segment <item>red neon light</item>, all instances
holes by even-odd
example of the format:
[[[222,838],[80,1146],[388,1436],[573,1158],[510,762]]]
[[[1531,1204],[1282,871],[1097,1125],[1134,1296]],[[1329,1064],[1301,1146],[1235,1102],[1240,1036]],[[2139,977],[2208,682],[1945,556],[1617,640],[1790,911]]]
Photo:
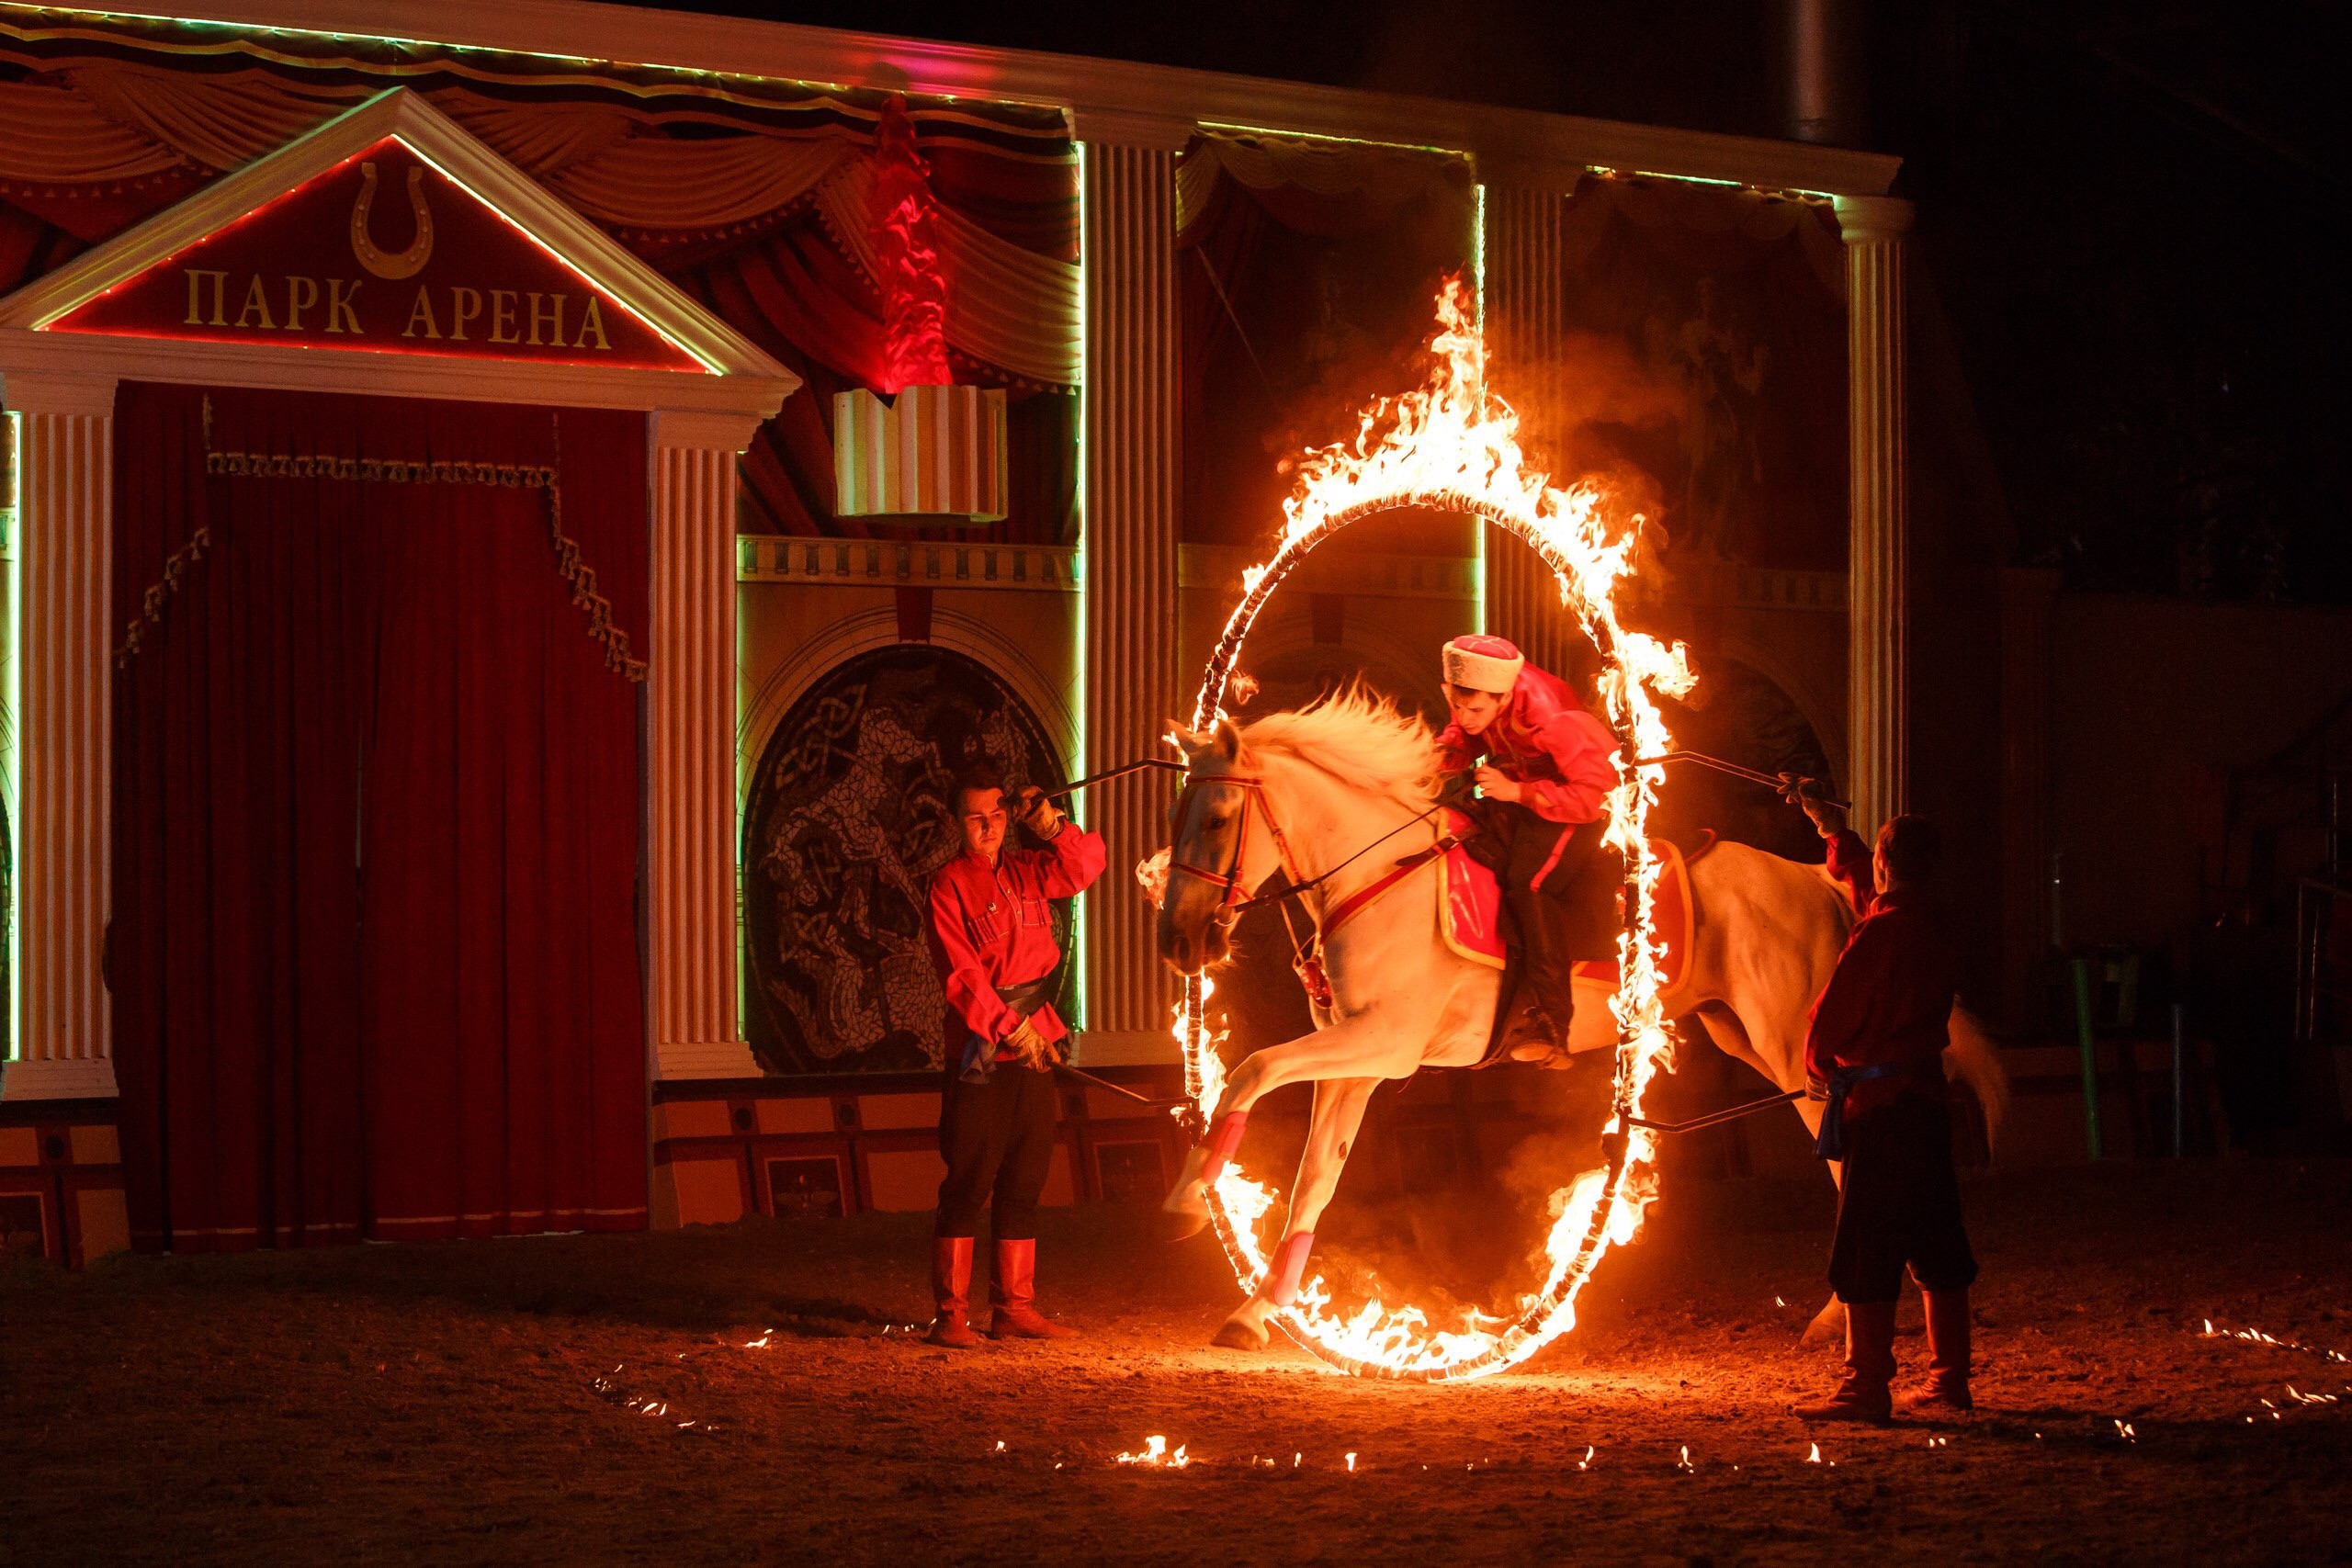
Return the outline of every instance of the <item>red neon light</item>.
[[[882,392],[894,394],[909,385],[944,385],[950,382],[944,335],[946,286],[932,240],[934,206],[928,168],[916,145],[914,127],[902,97],[894,97],[878,122],[874,227],[881,275],[885,354]]]

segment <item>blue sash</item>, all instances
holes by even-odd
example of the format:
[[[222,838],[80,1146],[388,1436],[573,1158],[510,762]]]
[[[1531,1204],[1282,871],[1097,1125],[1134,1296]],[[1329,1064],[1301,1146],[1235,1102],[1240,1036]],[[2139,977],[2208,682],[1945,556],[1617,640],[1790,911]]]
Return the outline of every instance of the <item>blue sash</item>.
[[[1846,1156],[1845,1103],[1849,1090],[1860,1083],[1905,1075],[1942,1075],[1939,1056],[1923,1064],[1880,1064],[1834,1069],[1827,1077],[1827,1096],[1815,1143],[1816,1155],[1825,1160],[1840,1161]]]

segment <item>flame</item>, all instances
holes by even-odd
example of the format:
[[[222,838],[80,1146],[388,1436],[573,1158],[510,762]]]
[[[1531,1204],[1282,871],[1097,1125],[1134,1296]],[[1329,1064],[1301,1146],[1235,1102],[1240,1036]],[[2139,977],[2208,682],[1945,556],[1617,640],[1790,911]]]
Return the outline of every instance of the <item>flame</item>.
[[[1687,694],[1695,681],[1685,649],[1622,626],[1616,598],[1631,580],[1644,518],[1619,514],[1609,491],[1592,483],[1555,487],[1520,447],[1517,413],[1487,386],[1487,353],[1470,294],[1456,278],[1440,293],[1430,374],[1419,389],[1365,406],[1353,440],[1306,454],[1274,556],[1243,573],[1244,592],[1206,669],[1191,725],[1198,732],[1223,716],[1247,633],[1279,582],[1324,538],[1363,517],[1408,504],[1473,513],[1517,535],[1554,570],[1562,602],[1605,657],[1599,692],[1610,724],[1624,742],[1605,840],[1633,859],[1634,933],[1620,942],[1621,987],[1611,1006],[1620,1026],[1619,1071],[1624,1106],[1637,1113],[1648,1083],[1669,1063],[1671,1043],[1658,1001],[1663,948],[1653,918],[1659,863],[1649,852],[1645,824],[1664,768],[1630,768],[1629,759],[1662,754],[1670,741],[1653,694]],[[1304,1281],[1295,1303],[1274,1317],[1294,1337],[1343,1371],[1433,1381],[1487,1375],[1521,1362],[1575,1325],[1574,1300],[1609,1247],[1632,1242],[1656,1190],[1657,1134],[1611,1121],[1610,1132],[1631,1132],[1621,1174],[1588,1169],[1552,1195],[1544,1287],[1523,1298],[1510,1324],[1490,1329],[1474,1315],[1458,1327],[1434,1327],[1418,1307],[1374,1301],[1343,1312],[1319,1275]],[[1211,1191],[1212,1216],[1238,1280],[1253,1292],[1267,1273],[1269,1247],[1259,1227],[1277,1195],[1228,1161]],[[1174,1025],[1187,1065],[1187,1087],[1204,1119],[1215,1118],[1226,1077],[1203,1010],[1212,988],[1205,976],[1189,985]]]
[[[1817,1441],[1811,1444],[1806,1462],[1815,1464],[1818,1464],[1822,1462],[1821,1451]]]
[[[1145,1439],[1145,1449],[1141,1453],[1123,1452],[1115,1456],[1116,1463],[1158,1468],[1184,1468],[1191,1462],[1185,1446],[1180,1445],[1170,1454],[1164,1435],[1151,1435]]]

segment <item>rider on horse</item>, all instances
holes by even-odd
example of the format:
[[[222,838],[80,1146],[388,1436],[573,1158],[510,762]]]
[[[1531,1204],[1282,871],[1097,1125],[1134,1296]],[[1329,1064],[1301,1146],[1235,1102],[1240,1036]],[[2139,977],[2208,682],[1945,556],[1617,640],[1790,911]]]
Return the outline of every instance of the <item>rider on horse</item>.
[[[1532,1003],[1510,1037],[1565,1050],[1573,1010],[1568,964],[1578,960],[1608,960],[1616,954],[1618,919],[1611,900],[1622,875],[1602,851],[1608,795],[1617,784],[1615,738],[1558,676],[1528,663],[1514,643],[1480,633],[1453,638],[1442,649],[1444,691],[1453,720],[1439,738],[1442,773],[1472,773],[1482,799],[1464,803],[1481,827],[1472,849],[1502,880],[1506,907],[1520,933],[1524,991]]]

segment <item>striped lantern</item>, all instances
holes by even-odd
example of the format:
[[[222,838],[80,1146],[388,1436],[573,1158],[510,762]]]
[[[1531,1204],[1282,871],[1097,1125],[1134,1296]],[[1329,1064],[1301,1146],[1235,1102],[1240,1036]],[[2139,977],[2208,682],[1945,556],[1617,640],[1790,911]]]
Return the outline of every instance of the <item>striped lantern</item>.
[[[833,395],[836,513],[842,516],[920,515],[927,523],[958,519],[977,525],[1001,520],[1008,512],[1006,395],[1003,390],[956,385],[916,385],[904,388],[891,403],[863,388]]]

